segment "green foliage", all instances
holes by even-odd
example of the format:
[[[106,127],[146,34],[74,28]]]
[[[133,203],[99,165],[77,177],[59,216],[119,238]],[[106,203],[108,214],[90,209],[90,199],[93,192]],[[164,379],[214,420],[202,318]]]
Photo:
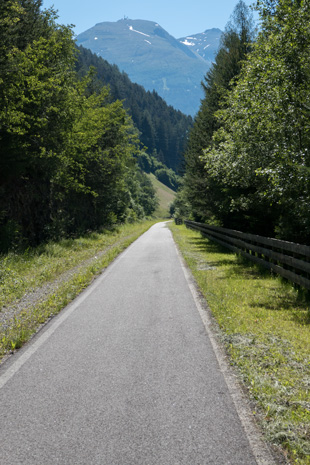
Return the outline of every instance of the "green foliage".
[[[125,177],[133,162],[133,154],[136,149],[134,141],[130,141],[130,123],[120,102],[107,103],[108,95],[107,89],[103,89],[99,94],[93,94],[87,98],[83,97],[79,113],[76,114],[76,120],[73,126],[64,161],[53,181],[55,200],[53,207],[55,219],[66,228],[63,232],[71,234],[77,231],[81,232],[90,229],[96,229],[111,222],[123,220],[128,203],[127,196],[127,187]]]
[[[74,77],[72,73],[75,51],[70,29],[59,27],[54,23],[54,17],[51,12],[40,14],[39,9],[39,2],[10,2],[7,14],[11,21],[7,21],[0,33],[14,37],[2,51],[1,59],[3,66],[0,70],[0,138],[1,149],[0,166],[0,204],[1,220],[5,228],[12,220],[17,224],[21,234],[32,243],[43,237],[41,225],[49,221],[49,193],[51,179],[60,162],[59,157],[66,142],[66,134],[74,119],[73,91],[74,87]],[[38,27],[31,35],[30,23]],[[16,10],[20,16],[16,19]]]
[[[177,172],[181,170],[183,159],[183,154],[187,140],[188,132],[192,125],[192,118],[188,116],[168,105],[155,91],[151,92],[146,92],[142,86],[131,82],[126,74],[120,72],[117,66],[109,64],[108,62],[90,51],[80,46],[78,60],[76,66],[79,75],[83,76],[88,73],[90,67],[94,67],[96,70],[92,87],[99,88],[105,85],[109,86],[112,100],[119,99],[123,101],[124,106],[132,118],[134,124],[138,130],[141,142],[145,147],[149,155],[153,155],[167,167]]]
[[[146,204],[142,194],[136,197],[138,217],[151,214],[151,203],[156,208],[155,195],[138,175],[135,159],[139,150],[139,143],[135,130],[120,101],[112,101],[108,89],[95,86],[92,70],[82,81],[76,76],[75,65],[77,52],[71,29],[57,24],[53,10],[41,11],[41,1],[30,0],[12,1],[0,4],[0,36],[3,40],[0,46],[0,142],[1,149],[0,166],[0,234],[2,251],[16,242],[34,245],[53,237],[76,234],[108,224],[125,220],[131,204],[129,173],[142,185],[138,188],[146,195],[150,195],[150,205],[143,207],[139,202]]]
[[[138,155],[138,163],[141,169],[147,173],[153,173],[159,181],[171,189],[175,191],[179,188],[181,178],[175,172],[175,171],[168,167],[158,160],[156,150],[154,150],[152,156],[148,155],[145,151],[141,151]]]
[[[233,86],[233,79],[241,70],[242,62],[250,49],[250,43],[253,39],[255,33],[251,14],[244,2],[240,1],[237,5],[222,37],[221,45],[214,63],[205,78],[203,85],[205,95],[198,113],[195,119],[193,128],[190,133],[189,141],[185,155],[186,165],[186,170],[184,178],[184,186],[185,196],[191,206],[193,218],[199,221],[210,220],[218,210],[225,197],[215,182],[204,169],[205,163],[202,159],[204,149],[211,145],[213,133],[221,126],[215,114],[221,107],[224,96]]]
[[[227,227],[309,244],[310,218],[310,162],[309,153],[310,133],[309,129],[310,95],[309,77],[310,11],[308,2],[301,0],[259,0],[257,4],[261,14],[262,26],[254,44],[248,45],[253,36],[250,19],[242,2],[237,5],[232,22],[227,28],[214,65],[206,77],[205,96],[191,132],[186,156],[185,195],[191,206],[193,218],[199,221],[215,222]]]
[[[156,191],[147,175],[140,170],[133,169],[127,172],[126,178],[126,182],[128,189],[128,193],[130,201],[126,211],[128,220],[132,222],[136,220],[151,216],[157,208],[158,203],[158,199],[156,195]]]
[[[176,218],[186,219],[190,218],[191,214],[191,207],[186,197],[184,189],[181,188],[177,194],[174,200],[171,204],[170,207],[170,213],[171,217]]]
[[[274,13],[265,19],[263,30],[259,35],[253,51],[243,69],[236,85],[227,98],[224,109],[217,114],[222,127],[214,134],[212,147],[205,150],[204,160],[207,171],[212,180],[220,184],[222,192],[225,192],[225,212],[232,221],[240,220],[247,230],[274,235],[285,239],[309,243],[310,222],[309,218],[310,198],[309,117],[310,99],[309,75],[310,11],[307,2],[293,2],[286,0],[280,0]]]

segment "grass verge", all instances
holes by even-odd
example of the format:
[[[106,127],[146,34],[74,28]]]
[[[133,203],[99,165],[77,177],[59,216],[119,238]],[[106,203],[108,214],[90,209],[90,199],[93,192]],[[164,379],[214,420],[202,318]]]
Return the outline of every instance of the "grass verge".
[[[51,292],[44,293],[42,297],[33,300],[33,304],[23,309],[8,322],[0,325],[0,360],[11,351],[20,348],[38,329],[43,324],[62,309],[70,302],[126,248],[152,225],[154,220],[141,223],[122,226],[112,231],[107,231],[101,234],[97,233],[92,233],[76,239],[68,239],[55,243],[46,244],[34,249],[29,250],[22,254],[11,253],[0,258],[0,300],[1,306],[0,317],[10,308],[16,306],[25,295],[30,295],[30,301],[36,290],[48,283],[58,280],[57,285],[53,287]],[[66,273],[66,279],[62,278]]]
[[[267,439],[291,464],[310,465],[310,305],[293,286],[276,277],[206,239],[197,232],[170,223],[169,226],[180,249],[221,330],[221,336],[232,364],[237,367],[242,382],[254,403],[255,408],[253,412]]]

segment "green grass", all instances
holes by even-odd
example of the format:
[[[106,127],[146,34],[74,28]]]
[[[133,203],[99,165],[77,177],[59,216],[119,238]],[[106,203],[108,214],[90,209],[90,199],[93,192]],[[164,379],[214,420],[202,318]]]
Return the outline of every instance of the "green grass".
[[[170,217],[169,210],[170,205],[173,201],[175,197],[176,193],[168,187],[163,184],[156,178],[152,173],[148,175],[151,180],[153,185],[156,190],[157,196],[159,199],[159,205],[153,215],[158,218],[166,218]]]
[[[254,413],[268,441],[284,454],[291,464],[310,465],[310,311],[309,304],[293,286],[276,277],[202,237],[198,232],[189,230],[182,226],[170,225],[175,239],[200,288],[204,295],[221,331],[221,336],[232,364],[236,366],[249,395],[256,405]]]
[[[11,321],[9,325],[0,323],[0,360],[10,351],[21,347],[41,325],[63,308],[79,294],[113,259],[149,228],[156,221],[148,221],[141,223],[124,225],[112,231],[107,231],[101,234],[93,233],[74,239],[68,239],[55,243],[50,243],[27,251],[21,254],[10,253],[0,257],[0,308],[2,309],[18,304],[19,299],[46,284],[51,283],[65,272],[70,272],[66,279],[60,281],[56,290],[44,295],[31,306],[23,311]]]

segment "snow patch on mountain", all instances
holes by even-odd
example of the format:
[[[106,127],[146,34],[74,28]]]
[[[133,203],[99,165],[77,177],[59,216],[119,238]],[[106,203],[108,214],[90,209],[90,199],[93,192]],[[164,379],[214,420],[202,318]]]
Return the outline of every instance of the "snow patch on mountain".
[[[190,42],[186,39],[189,39],[187,38],[183,41],[180,42],[183,43],[185,45],[190,46],[194,46],[195,44],[195,42]]]
[[[218,47],[218,41],[221,31],[217,29],[207,30],[199,34],[191,34],[178,39],[174,38],[156,22],[130,19],[126,17],[116,22],[101,22],[77,36],[77,44],[89,49],[109,62],[118,66],[120,70],[125,72],[133,82],[143,85],[145,89],[151,92],[155,90],[161,96],[166,99],[167,103],[187,114],[195,115],[199,108],[199,104],[203,94],[200,83],[211,65]]]
[[[138,33],[147,37],[150,37],[150,35],[144,33],[136,30],[134,28],[133,30],[133,26],[128,26],[131,31]]]
[[[222,31],[216,28],[212,28],[214,29],[207,30],[201,33],[196,34],[178,39],[181,44],[185,45],[190,48],[194,47],[195,53],[199,55],[205,60],[213,63],[220,42],[220,38]]]

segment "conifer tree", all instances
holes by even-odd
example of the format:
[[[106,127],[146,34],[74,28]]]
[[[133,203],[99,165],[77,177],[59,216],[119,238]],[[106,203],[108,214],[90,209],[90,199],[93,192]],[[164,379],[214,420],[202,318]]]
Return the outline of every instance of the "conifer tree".
[[[255,35],[254,23],[252,17],[252,13],[242,0],[236,6],[229,22],[221,39],[221,43],[213,65],[202,83],[205,95],[198,113],[195,119],[193,128],[190,133],[188,146],[185,153],[186,167],[184,183],[185,196],[190,204],[193,217],[199,221],[212,218],[215,210],[219,207],[221,194],[221,190],[217,189],[214,181],[209,178],[205,168],[205,163],[202,159],[204,149],[211,144],[213,134],[219,127],[219,123],[215,113],[220,109],[226,94],[234,85],[234,78],[239,74],[243,61],[248,53]]]

